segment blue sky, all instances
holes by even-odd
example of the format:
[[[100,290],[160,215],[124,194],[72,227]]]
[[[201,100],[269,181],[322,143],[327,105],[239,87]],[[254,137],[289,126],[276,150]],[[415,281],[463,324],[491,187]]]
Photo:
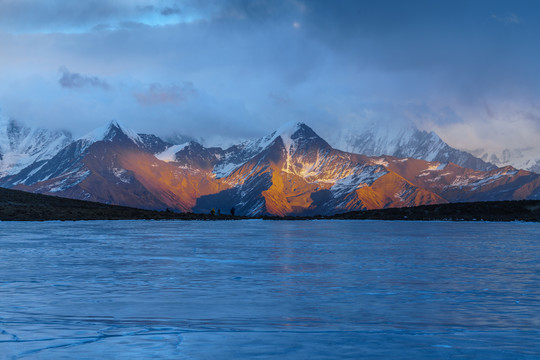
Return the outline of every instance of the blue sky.
[[[72,1],[50,0],[0,0],[0,106],[5,114],[28,124],[69,129],[78,136],[115,118],[136,130],[164,135],[177,131],[218,144],[266,134],[290,120],[306,122],[324,137],[337,138],[342,132],[353,131],[366,122],[390,121],[397,123],[411,121],[423,128],[436,130],[450,144],[461,148],[534,146],[540,140],[540,41],[540,3],[533,1],[324,1],[283,0],[263,1],[88,0]]]

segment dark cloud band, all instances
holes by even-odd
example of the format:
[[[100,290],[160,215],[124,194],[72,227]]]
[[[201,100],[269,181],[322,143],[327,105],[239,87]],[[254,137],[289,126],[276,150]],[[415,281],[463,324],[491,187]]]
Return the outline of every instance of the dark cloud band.
[[[185,82],[181,84],[173,84],[165,85],[158,83],[151,84],[141,91],[134,92],[134,96],[138,103],[142,105],[149,106],[163,104],[176,104],[184,102],[190,97],[196,93],[194,86],[191,82]]]
[[[72,89],[79,88],[96,88],[106,90],[110,90],[110,85],[105,81],[95,76],[88,76],[77,73],[71,72],[64,66],[60,68],[61,76],[59,80],[59,84],[64,88],[68,88]]]

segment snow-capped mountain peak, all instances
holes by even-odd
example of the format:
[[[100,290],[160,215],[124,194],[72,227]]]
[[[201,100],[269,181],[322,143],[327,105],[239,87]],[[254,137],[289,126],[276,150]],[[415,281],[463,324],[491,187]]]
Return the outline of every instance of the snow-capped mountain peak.
[[[108,125],[98,128],[88,133],[80,138],[78,139],[90,144],[100,141],[111,141],[119,137],[126,138],[130,140],[136,144],[140,144],[143,142],[140,136],[134,131],[125,127],[115,120],[111,120]]]
[[[59,130],[51,130],[39,128],[30,128],[12,119],[0,116],[0,177],[16,173],[31,164],[50,159],[64,147],[70,143],[72,138],[70,132]]]
[[[214,174],[219,178],[227,176],[238,167],[250,159],[273,146],[278,140],[282,144],[287,154],[287,163],[299,148],[306,148],[311,144],[321,148],[330,148],[330,145],[316,134],[310,127],[303,123],[299,122],[287,122],[269,135],[257,139],[246,141],[240,144],[232,146],[224,151],[224,155],[219,161],[214,168]]]
[[[288,122],[277,129],[274,133],[270,135],[271,137],[269,141],[271,144],[276,138],[280,137],[285,147],[288,151],[294,150],[297,146],[299,142],[303,141],[316,140],[322,140],[311,128],[304,123],[298,122]]]
[[[295,143],[292,137],[299,138],[299,133],[304,132],[306,128],[312,130],[306,125],[299,122],[288,122],[277,129],[274,133],[274,138],[281,137],[286,149],[289,150],[293,147]]]
[[[151,134],[137,133],[123,125],[116,120],[112,120],[105,126],[96,129],[79,138],[76,142],[79,144],[80,152],[81,153],[88,149],[92,144],[103,141],[106,142],[116,142],[138,147],[140,149],[153,154],[158,154],[163,152],[173,144],[165,141],[159,137]]]
[[[295,146],[297,139],[307,138],[319,138],[319,136],[309,127],[305,124],[300,122],[287,122],[281,126],[275,131],[264,137],[244,142],[239,145],[246,152],[259,152],[269,147],[280,137],[283,144],[288,151]]]
[[[344,136],[345,142],[342,147],[351,152],[373,156],[377,156],[388,155],[405,158],[413,158],[444,163],[452,162],[461,166],[478,170],[493,170],[496,166],[473,156],[469,153],[451,147],[442,140],[436,133],[418,129],[415,125],[410,122],[393,122],[391,123],[373,123],[357,130],[352,135]]]

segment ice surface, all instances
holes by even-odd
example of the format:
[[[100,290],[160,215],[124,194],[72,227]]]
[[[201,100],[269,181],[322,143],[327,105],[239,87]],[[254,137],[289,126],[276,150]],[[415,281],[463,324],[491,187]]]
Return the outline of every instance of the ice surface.
[[[147,221],[88,222],[0,223],[0,358],[87,359],[251,359],[255,358],[306,359],[431,359],[436,358],[537,359],[540,354],[538,339],[540,324],[540,243],[539,224],[513,223],[335,221],[251,221],[217,222]]]

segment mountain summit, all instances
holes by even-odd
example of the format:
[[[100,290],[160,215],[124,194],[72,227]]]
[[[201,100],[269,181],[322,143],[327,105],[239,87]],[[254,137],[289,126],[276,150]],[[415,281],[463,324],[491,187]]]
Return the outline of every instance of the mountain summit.
[[[121,125],[115,120],[111,120],[108,125],[94,130],[78,139],[87,143],[88,144],[92,144],[99,141],[128,141],[133,143],[136,145],[143,143],[141,137],[135,132]]]
[[[280,138],[288,152],[292,153],[306,145],[316,143],[320,146],[327,147],[331,147],[308,126],[304,123],[298,122],[289,122],[279,128],[273,133],[270,136],[269,143],[278,138]]]

